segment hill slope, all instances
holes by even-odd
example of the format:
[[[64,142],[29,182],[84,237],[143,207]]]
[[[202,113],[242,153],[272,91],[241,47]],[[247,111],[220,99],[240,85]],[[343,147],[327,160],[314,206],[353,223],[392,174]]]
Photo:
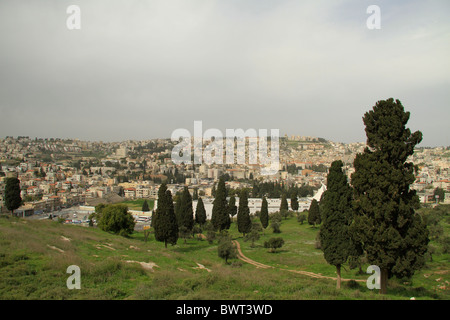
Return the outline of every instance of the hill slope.
[[[164,244],[155,241],[151,234],[148,242],[144,242],[142,233],[135,233],[129,239],[107,233],[98,229],[64,224],[49,220],[27,220],[1,216],[0,222],[0,299],[202,299],[271,299],[276,300],[299,299],[378,299],[382,298],[405,299],[412,297],[428,299],[448,299],[448,290],[437,290],[437,285],[448,283],[448,255],[434,261],[428,268],[414,277],[412,283],[406,285],[399,281],[391,283],[390,294],[383,298],[375,291],[367,289],[364,282],[347,282],[340,291],[335,290],[336,283],[331,278],[335,276],[335,267],[326,264],[321,251],[314,247],[317,230],[306,224],[300,225],[295,218],[283,219],[281,226],[282,233],[277,235],[284,238],[286,244],[276,253],[270,253],[263,246],[263,242],[274,236],[270,230],[265,230],[264,235],[251,247],[250,241],[245,241],[236,229],[236,223],[232,223],[230,233],[240,244],[241,249],[247,258],[273,268],[261,268],[237,259],[227,266],[218,256],[216,240],[212,245],[203,240],[189,239],[186,244],[180,239],[177,245],[164,248]],[[81,290],[69,290],[65,284],[70,274],[65,272],[70,265],[79,266],[81,271]],[[367,274],[358,275],[355,270],[344,270],[343,278],[367,279]],[[323,275],[325,278],[309,277],[307,272]]]

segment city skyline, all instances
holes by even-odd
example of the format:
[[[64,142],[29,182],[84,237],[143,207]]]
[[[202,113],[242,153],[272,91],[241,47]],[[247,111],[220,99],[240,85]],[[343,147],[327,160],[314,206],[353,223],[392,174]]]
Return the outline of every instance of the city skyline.
[[[174,130],[182,128],[192,131],[194,121],[201,120],[206,128],[217,128],[224,132],[226,128],[280,129],[280,136],[289,135],[314,136],[337,142],[349,143],[366,141],[362,117],[378,100],[399,99],[411,115],[408,125],[412,132],[419,130],[424,134],[420,147],[450,146],[450,130],[448,124],[450,115],[448,86],[450,82],[450,23],[447,18],[450,7],[448,1],[378,1],[381,18],[381,28],[373,30],[367,27],[369,1],[316,1],[307,3],[298,1],[218,1],[190,0],[186,1],[74,1],[70,2],[52,1],[1,1],[0,6],[0,35],[3,43],[0,55],[0,137],[13,136],[68,138],[92,141],[118,141],[169,138]],[[69,30],[65,23],[70,15],[65,11],[69,5],[78,5],[81,11],[81,30]]]

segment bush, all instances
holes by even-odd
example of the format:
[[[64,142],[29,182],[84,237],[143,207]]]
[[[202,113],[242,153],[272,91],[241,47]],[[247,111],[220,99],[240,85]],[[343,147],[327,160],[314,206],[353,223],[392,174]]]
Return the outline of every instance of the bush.
[[[101,209],[100,216],[98,223],[98,227],[104,231],[111,232],[118,234],[122,236],[127,236],[133,233],[135,224],[134,219],[128,211],[128,207],[124,205],[118,204],[116,205],[108,205]]]
[[[230,235],[228,235],[228,233],[224,231],[223,230],[220,234],[218,244],[218,256],[221,258],[225,259],[225,263],[227,264],[228,263],[228,259],[237,257],[236,256],[236,248],[235,248]]]
[[[307,218],[306,214],[302,213],[300,215],[300,212],[297,216],[297,221],[301,224],[303,224],[307,219]]]
[[[280,237],[274,237],[276,238],[272,238],[267,241],[264,242],[264,246],[265,248],[269,248],[271,249],[270,252],[276,252],[276,249],[281,248],[284,244],[284,240]]]
[[[273,233],[281,233],[280,226],[280,222],[278,220],[274,220],[273,222],[272,220],[271,226],[273,230]]]

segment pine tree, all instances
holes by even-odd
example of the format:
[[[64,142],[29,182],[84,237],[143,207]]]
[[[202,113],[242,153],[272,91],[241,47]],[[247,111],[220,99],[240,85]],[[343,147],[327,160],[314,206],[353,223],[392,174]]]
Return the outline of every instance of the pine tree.
[[[173,202],[171,192],[167,188],[166,184],[162,184],[159,189],[158,194],[158,205],[155,211],[155,215],[153,224],[155,231],[155,238],[157,241],[164,242],[166,249],[168,243],[175,245],[178,239],[178,225],[174,210]]]
[[[14,214],[14,210],[18,209],[21,206],[22,202],[21,194],[20,183],[19,179],[10,177],[12,178],[6,178],[5,190],[4,197],[5,207],[6,205],[7,209],[11,211],[11,214]]]
[[[227,193],[226,195],[225,181],[221,178],[220,178],[217,189],[215,193],[216,195],[213,204],[212,214],[211,221],[213,225],[215,230],[218,231],[229,229],[231,221],[230,220],[227,199],[226,201]]]
[[[250,211],[248,205],[248,195],[247,190],[243,189],[240,194],[239,199],[239,204],[237,216],[238,231],[244,235],[250,232],[252,226],[250,216]]]
[[[391,98],[385,101],[378,101],[372,110],[365,113],[363,120],[367,137],[367,146],[362,154],[356,156],[354,162],[355,171],[352,175],[351,180],[355,193],[355,213],[354,232],[362,243],[370,264],[379,266],[381,273],[381,293],[385,294],[387,290],[387,281],[389,277],[409,278],[424,265],[425,261],[424,257],[429,239],[425,223],[415,211],[419,206],[419,200],[415,191],[409,188],[415,179],[415,166],[406,160],[414,153],[414,148],[422,139],[422,134],[419,130],[413,133],[406,126],[410,116],[410,112],[405,112],[401,102]]]
[[[201,197],[198,198],[198,199],[195,216],[195,222],[202,226],[206,223],[207,215],[206,217],[206,212],[203,201]]]
[[[263,229],[266,229],[269,223],[268,205],[267,201],[265,197],[263,197],[262,202],[260,214],[260,219]]]
[[[321,221],[320,212],[318,201],[315,199],[313,199],[310,206],[309,210],[308,219],[308,223],[311,225],[315,226],[316,224],[320,224]]]
[[[342,170],[343,164],[341,160],[337,160],[332,163],[327,178],[327,189],[324,193],[321,203],[322,223],[319,234],[320,238],[321,248],[324,253],[324,257],[328,263],[336,267],[337,277],[337,287],[339,290],[341,283],[341,272],[340,274],[341,265],[345,263],[353,251],[354,246],[349,228],[353,220],[353,209],[352,205],[353,195],[353,190],[349,185],[346,176]]]

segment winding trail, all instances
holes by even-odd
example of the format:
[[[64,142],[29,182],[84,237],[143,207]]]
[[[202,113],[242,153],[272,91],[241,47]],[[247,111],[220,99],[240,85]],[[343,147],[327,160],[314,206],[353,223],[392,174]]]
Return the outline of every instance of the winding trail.
[[[242,252],[239,241],[233,240],[233,242],[235,245],[238,253],[237,255],[239,259],[255,266],[258,268],[268,269],[269,268],[275,268],[275,267],[263,264],[253,260],[245,256]],[[293,270],[280,268],[280,270],[283,270],[315,278],[326,279],[337,281],[337,277],[323,276],[323,275],[310,272],[306,271],[297,270]],[[362,279],[347,279],[341,278],[341,281],[348,281],[353,280],[359,282],[366,282],[366,280]]]

